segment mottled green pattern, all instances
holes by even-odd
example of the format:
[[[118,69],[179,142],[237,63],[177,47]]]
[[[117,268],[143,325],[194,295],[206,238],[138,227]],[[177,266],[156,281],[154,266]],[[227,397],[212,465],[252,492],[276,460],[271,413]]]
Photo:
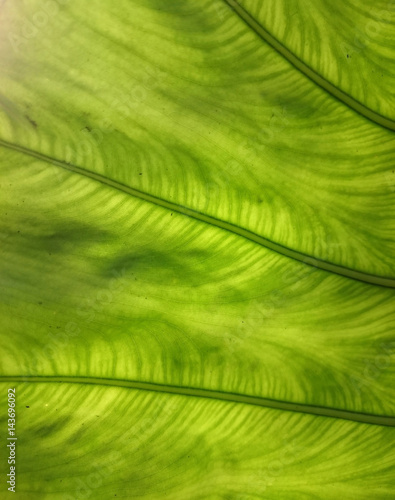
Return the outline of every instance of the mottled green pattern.
[[[23,500],[54,500],[139,498],[153,500],[172,499],[293,500],[297,499],[336,500],[340,498],[364,500],[393,498],[393,469],[395,465],[393,450],[393,428],[363,425],[345,421],[229,403],[122,389],[54,384],[30,385],[16,385],[20,400],[19,435],[20,493],[14,496]]]
[[[97,0],[85,5],[71,1],[48,21],[27,43],[20,40],[24,19],[39,11],[38,3],[32,1],[27,8],[16,2],[3,4],[3,24],[10,29],[2,31],[0,87],[4,103],[0,121],[2,139],[80,166],[159,197],[240,226],[293,250],[360,271],[394,278],[395,256],[395,213],[394,134],[360,116],[309,80],[262,40],[222,1],[121,1],[115,5]],[[356,77],[362,87],[366,82]]]
[[[307,266],[218,228],[140,200],[112,188],[20,154],[4,150],[1,177],[13,193],[4,195],[1,205],[10,236],[3,243],[3,261],[6,270],[5,281],[12,288],[2,317],[8,317],[8,335],[2,338],[7,355],[4,365],[5,375],[21,374],[111,377],[242,393],[270,398],[379,414],[395,414],[394,390],[388,391],[395,374],[394,364],[387,365],[385,361],[378,377],[359,384],[355,380],[364,379],[367,360],[374,362],[376,357],[394,351],[394,289],[373,286]],[[76,323],[74,336],[64,337],[70,320]]]
[[[311,0],[307,4],[301,0],[271,0],[259,2],[254,0],[236,0],[248,12],[281,43],[307,65],[335,86],[372,110],[393,121],[395,126],[395,97],[394,93],[395,77],[394,53],[395,49],[395,0],[378,0],[372,1],[350,0],[337,1]]]
[[[253,31],[224,1],[80,1],[6,3],[1,4],[0,62],[1,288],[0,426],[6,432],[6,388],[16,385],[18,453],[17,498],[29,500],[75,500],[79,498],[208,499],[244,500],[261,499],[392,499],[394,490],[395,442],[395,214],[394,133],[354,111],[304,75]],[[338,81],[344,62],[328,53],[321,66],[313,67],[325,45],[320,15],[303,18],[292,38],[283,37],[285,4],[272,5],[272,17],[251,2],[241,2],[282,43],[330,81],[377,112],[385,112],[393,74],[383,68],[383,82],[368,81],[376,91],[374,103],[365,96],[365,75],[352,72]],[[329,34],[342,3],[335,1],[325,17]],[[27,35],[26,26],[43,11],[41,26]],[[299,51],[298,33],[310,39],[310,50]],[[384,54],[372,44],[369,50],[383,61]],[[5,439],[0,448],[1,464],[6,463]],[[0,485],[0,498],[6,495],[5,482]]]

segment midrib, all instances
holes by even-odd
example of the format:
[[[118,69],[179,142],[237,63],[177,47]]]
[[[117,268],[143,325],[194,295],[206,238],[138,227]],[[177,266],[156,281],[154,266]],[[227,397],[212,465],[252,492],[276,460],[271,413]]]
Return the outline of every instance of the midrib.
[[[95,385],[127,388],[131,389],[156,392],[176,395],[212,399],[241,404],[245,404],[268,408],[276,410],[294,412],[339,419],[348,420],[361,423],[376,425],[395,427],[395,417],[376,415],[333,408],[288,402],[266,398],[212,390],[189,387],[184,387],[129,380],[121,380],[108,378],[94,377],[48,376],[0,376],[0,382],[7,383],[61,383]]]
[[[145,201],[167,209],[193,218],[197,220],[225,230],[242,237],[280,254],[306,264],[326,271],[371,284],[383,286],[391,288],[395,288],[395,279],[393,278],[374,275],[362,272],[341,266],[313,257],[307,255],[281,245],[245,229],[230,223],[202,213],[190,208],[182,206],[130,187],[101,175],[32,150],[0,139],[0,146],[22,153],[59,167],[86,177]]]

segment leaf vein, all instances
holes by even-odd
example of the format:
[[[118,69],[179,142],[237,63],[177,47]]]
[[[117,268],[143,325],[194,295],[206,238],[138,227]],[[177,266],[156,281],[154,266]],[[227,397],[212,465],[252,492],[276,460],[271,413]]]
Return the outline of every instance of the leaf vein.
[[[29,149],[0,139],[0,146],[19,152],[51,164],[101,183],[147,202],[192,218],[199,221],[235,234],[251,241],[277,253],[305,264],[328,272],[367,283],[391,288],[395,288],[395,278],[375,275],[345,267],[310,256],[282,245],[234,224],[221,220],[188,207],[182,206],[128,186],[99,174]]]
[[[60,383],[94,385],[99,385],[113,387],[118,387],[183,396],[195,397],[218,400],[232,403],[252,405],[277,410],[308,414],[317,416],[347,420],[359,423],[384,426],[395,427],[395,417],[391,416],[371,414],[335,408],[304,404],[271,399],[262,397],[191,387],[185,387],[130,380],[117,379],[98,377],[54,376],[4,376],[0,376],[0,381],[4,383],[16,382],[33,383]]]
[[[345,92],[341,90],[310,67],[300,59],[280,42],[264,28],[235,0],[223,0],[257,35],[265,41],[297,69],[315,83],[334,97],[361,115],[375,123],[385,128],[395,131],[395,121],[384,116],[374,111],[355,99]]]

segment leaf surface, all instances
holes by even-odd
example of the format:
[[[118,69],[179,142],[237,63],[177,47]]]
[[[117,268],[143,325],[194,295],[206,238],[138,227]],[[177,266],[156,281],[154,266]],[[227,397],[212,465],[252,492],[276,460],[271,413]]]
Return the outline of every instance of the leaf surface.
[[[287,250],[299,253],[301,259],[313,257],[348,269],[388,278],[394,286],[394,192],[393,154],[395,142],[393,133],[360,116],[306,77],[259,37],[223,2],[178,2],[170,4],[124,1],[114,7],[96,1],[85,7],[71,1],[49,17],[43,28],[28,40],[22,37],[24,24],[41,10],[34,1],[29,7],[7,2],[3,7],[2,58],[1,88],[5,91],[2,118],[3,140],[75,165],[182,207],[186,207],[250,231]]]
[[[2,233],[2,273],[1,398],[15,384],[17,396],[18,494],[21,499],[119,498],[249,498],[391,498],[394,487],[394,326],[394,133],[357,112],[308,78],[246,24],[225,2],[92,2],[88,5],[71,2],[39,4],[2,3],[0,148]],[[26,26],[36,26],[40,11],[47,13],[40,28],[27,37]],[[2,429],[6,429],[6,399],[1,403]],[[307,36],[314,42],[314,29],[305,21]],[[378,101],[387,101],[382,87],[378,86]],[[261,13],[250,11],[261,23]],[[278,27],[282,17],[273,12]],[[6,445],[0,451],[6,462]]]
[[[307,8],[300,0],[257,2],[250,0],[229,0],[229,4],[236,9],[241,8],[254,20],[258,22],[265,31],[281,44],[285,56],[296,56],[296,62],[302,71],[312,70],[312,76],[328,91],[343,92],[342,99],[352,107],[358,107],[362,113],[394,131],[395,123],[393,86],[395,82],[395,71],[392,63],[395,46],[395,2],[391,0],[382,0],[362,3],[357,0],[349,0],[342,2],[326,2],[322,0],[314,0]]]

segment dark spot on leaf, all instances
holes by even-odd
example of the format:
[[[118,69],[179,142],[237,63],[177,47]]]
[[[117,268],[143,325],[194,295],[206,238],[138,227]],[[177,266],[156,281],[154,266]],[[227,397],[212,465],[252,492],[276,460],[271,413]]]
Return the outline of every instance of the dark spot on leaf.
[[[43,427],[36,428],[35,433],[35,434],[41,438],[52,436],[57,433],[62,431],[67,426],[71,419],[71,417],[66,417],[62,419],[60,419],[52,424],[46,425],[41,426]]]
[[[32,119],[31,119],[29,115],[25,114],[26,119],[27,119],[34,128],[37,128],[37,123]]]
[[[30,408],[30,406],[26,406],[26,408]]]

